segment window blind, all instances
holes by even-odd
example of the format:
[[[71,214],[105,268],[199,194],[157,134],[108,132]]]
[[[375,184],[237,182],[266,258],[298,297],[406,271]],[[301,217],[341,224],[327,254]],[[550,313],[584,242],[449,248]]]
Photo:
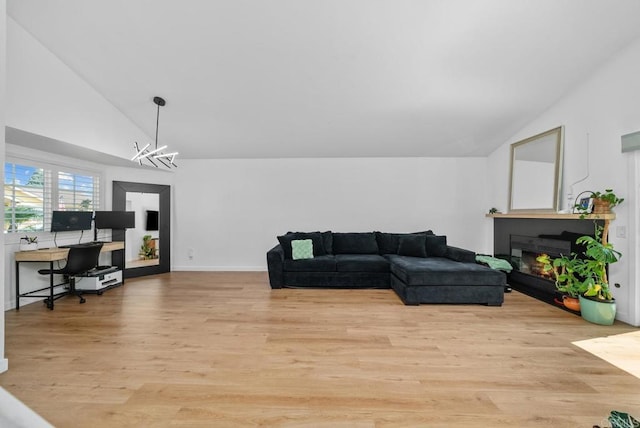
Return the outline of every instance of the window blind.
[[[51,214],[53,210],[70,211],[92,211],[100,209],[100,174],[75,171],[50,165],[38,165],[27,162],[5,162],[4,181],[5,204],[4,231],[8,233],[20,233],[49,231],[51,223]]]

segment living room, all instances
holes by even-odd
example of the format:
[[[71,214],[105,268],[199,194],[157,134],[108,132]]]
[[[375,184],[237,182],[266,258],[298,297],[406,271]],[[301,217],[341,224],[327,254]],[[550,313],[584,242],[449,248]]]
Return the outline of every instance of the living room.
[[[1,1],[0,14],[3,27],[0,62],[0,128],[10,127],[0,144],[3,161],[18,158],[80,166],[102,173],[104,209],[111,208],[111,182],[124,181],[171,185],[172,191],[172,272],[266,271],[265,252],[277,243],[276,237],[289,230],[331,230],[341,232],[380,230],[406,232],[429,229],[446,235],[451,244],[485,254],[493,253],[493,220],[485,215],[493,207],[508,211],[510,144],[555,127],[564,126],[564,163],[561,205],[565,209],[582,190],[613,188],[627,200],[617,208],[610,240],[625,257],[611,267],[611,280],[621,286],[613,290],[618,304],[618,322],[640,326],[640,276],[636,264],[639,227],[637,197],[640,173],[639,152],[621,153],[620,136],[640,130],[637,101],[640,97],[640,31],[618,22],[637,13],[635,2],[614,2],[592,34],[582,35],[590,44],[571,46],[569,37],[556,52],[553,40],[541,41],[539,51],[554,53],[540,56],[549,63],[525,62],[526,53],[503,63],[516,62],[532,82],[539,73],[548,77],[543,98],[534,83],[528,98],[520,91],[510,113],[491,123],[500,130],[481,128],[486,113],[475,103],[475,117],[465,110],[442,128],[429,122],[430,111],[405,93],[426,91],[414,72],[394,75],[405,84],[384,88],[385,82],[354,74],[340,83],[357,98],[370,90],[371,96],[317,121],[296,111],[316,113],[338,107],[335,100],[313,108],[323,86],[314,86],[315,74],[299,81],[279,70],[294,81],[281,98],[273,97],[283,86],[262,95],[255,81],[225,91],[222,84],[214,85],[220,95],[215,99],[181,94],[175,86],[154,86],[157,81],[132,80],[132,86],[119,89],[136,97],[138,117],[128,117],[116,106],[115,93],[105,94],[89,83],[93,79],[101,83],[101,75],[82,76],[69,65],[74,59],[46,48],[47,39],[24,27],[48,18],[33,13],[43,4]],[[153,142],[156,123],[152,96],[164,96],[168,104],[161,109],[159,140],[177,151],[190,140],[202,138],[186,125],[177,136],[167,130],[181,123],[180,109],[203,110],[197,121],[223,129],[204,144],[219,148],[216,156],[178,156],[176,169],[139,168],[129,160],[133,155],[133,142]],[[527,80],[503,76],[478,89],[467,81],[438,90],[443,110],[458,108],[480,97],[489,108],[496,97],[527,84]],[[13,254],[19,245],[13,237],[2,234],[5,291],[0,300],[6,311],[13,310],[15,299]],[[216,118],[254,103],[269,111],[271,101],[285,115],[272,125],[251,111],[245,122],[231,126],[240,114],[225,122]],[[117,64],[120,69],[143,68],[151,76],[177,67],[170,63],[140,63]],[[44,137],[52,152],[8,136],[27,133]],[[465,68],[481,67],[479,74],[498,71],[469,53]],[[402,129],[402,120],[387,126],[385,121],[402,114],[420,116],[423,123],[408,120],[411,129]],[[260,133],[272,136],[274,128],[281,129],[282,144],[271,146],[262,142]],[[348,111],[369,102],[379,107],[381,98],[387,101],[387,111]],[[340,68],[350,61],[360,51],[345,49],[336,52]],[[500,15],[499,2],[488,2],[488,16]],[[599,35],[618,31],[618,36],[598,46]],[[252,62],[240,53],[234,61],[245,68]],[[274,73],[273,66],[259,68],[265,81]],[[354,5],[343,11],[347,17],[359,16]],[[570,2],[562,2],[561,11],[576,13]],[[241,37],[227,52],[246,47]],[[282,60],[281,48],[271,47],[275,60]],[[564,23],[570,18],[553,16],[552,24]],[[368,145],[368,139],[378,142],[381,134],[387,144]],[[387,31],[373,36],[376,43],[386,38]],[[348,138],[334,142],[331,136],[346,133]],[[330,15],[341,9],[336,5],[323,11]],[[401,58],[400,67],[410,63],[411,55]],[[233,90],[238,90],[243,99],[232,100]],[[297,69],[304,76],[313,67]],[[617,227],[626,227],[626,234],[617,233]],[[257,53],[259,61],[269,55]],[[299,152],[295,140],[305,149]]]

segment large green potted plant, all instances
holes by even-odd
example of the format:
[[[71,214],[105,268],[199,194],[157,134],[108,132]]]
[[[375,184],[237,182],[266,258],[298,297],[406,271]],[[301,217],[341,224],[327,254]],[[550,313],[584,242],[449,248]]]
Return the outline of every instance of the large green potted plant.
[[[604,325],[612,325],[615,319],[616,305],[610,289],[607,273],[607,266],[618,261],[622,254],[614,248],[612,244],[602,240],[602,226],[596,226],[595,236],[581,236],[576,242],[585,246],[584,257],[576,266],[576,272],[582,279],[583,286],[587,289],[580,296],[581,314],[584,319],[591,322]]]
[[[557,289],[569,296],[579,296],[579,309],[584,319],[597,324],[610,325],[614,323],[616,312],[616,304],[609,287],[607,272],[607,266],[618,261],[621,256],[620,252],[616,251],[611,243],[602,240],[603,227],[596,225],[595,236],[581,236],[575,242],[586,247],[582,255],[572,253],[568,256],[564,255],[553,259],[545,254],[538,256],[537,261],[543,264],[543,271],[553,274]]]

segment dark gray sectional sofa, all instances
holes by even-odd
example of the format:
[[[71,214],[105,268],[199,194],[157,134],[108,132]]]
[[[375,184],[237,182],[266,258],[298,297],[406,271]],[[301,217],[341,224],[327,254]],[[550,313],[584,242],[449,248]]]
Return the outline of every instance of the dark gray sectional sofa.
[[[329,232],[291,232],[278,237],[279,244],[267,252],[268,271],[271,288],[276,289],[285,287],[344,288],[392,288],[406,305],[417,305],[421,303],[480,304],[499,306],[504,302],[505,273],[475,263],[475,252],[447,245],[446,236],[435,235],[430,231],[402,234],[378,232],[338,233]],[[302,259],[292,249],[292,241],[296,246],[303,242],[312,249],[313,255],[308,254]]]

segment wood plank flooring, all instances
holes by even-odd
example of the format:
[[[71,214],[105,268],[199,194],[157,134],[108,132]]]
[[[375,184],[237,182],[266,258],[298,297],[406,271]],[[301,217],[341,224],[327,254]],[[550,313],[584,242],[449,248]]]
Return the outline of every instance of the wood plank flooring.
[[[133,279],[101,296],[88,295],[85,305],[70,297],[57,301],[54,312],[38,303],[5,313],[8,371],[0,375],[0,385],[57,427],[223,427],[266,426],[289,427],[589,427],[601,424],[613,408],[640,416],[640,380],[578,347],[570,342],[638,330],[621,322],[609,327],[590,324],[578,317],[513,291],[500,308],[475,305],[440,305],[404,306],[391,290],[269,289],[266,273],[174,272],[157,276]]]

